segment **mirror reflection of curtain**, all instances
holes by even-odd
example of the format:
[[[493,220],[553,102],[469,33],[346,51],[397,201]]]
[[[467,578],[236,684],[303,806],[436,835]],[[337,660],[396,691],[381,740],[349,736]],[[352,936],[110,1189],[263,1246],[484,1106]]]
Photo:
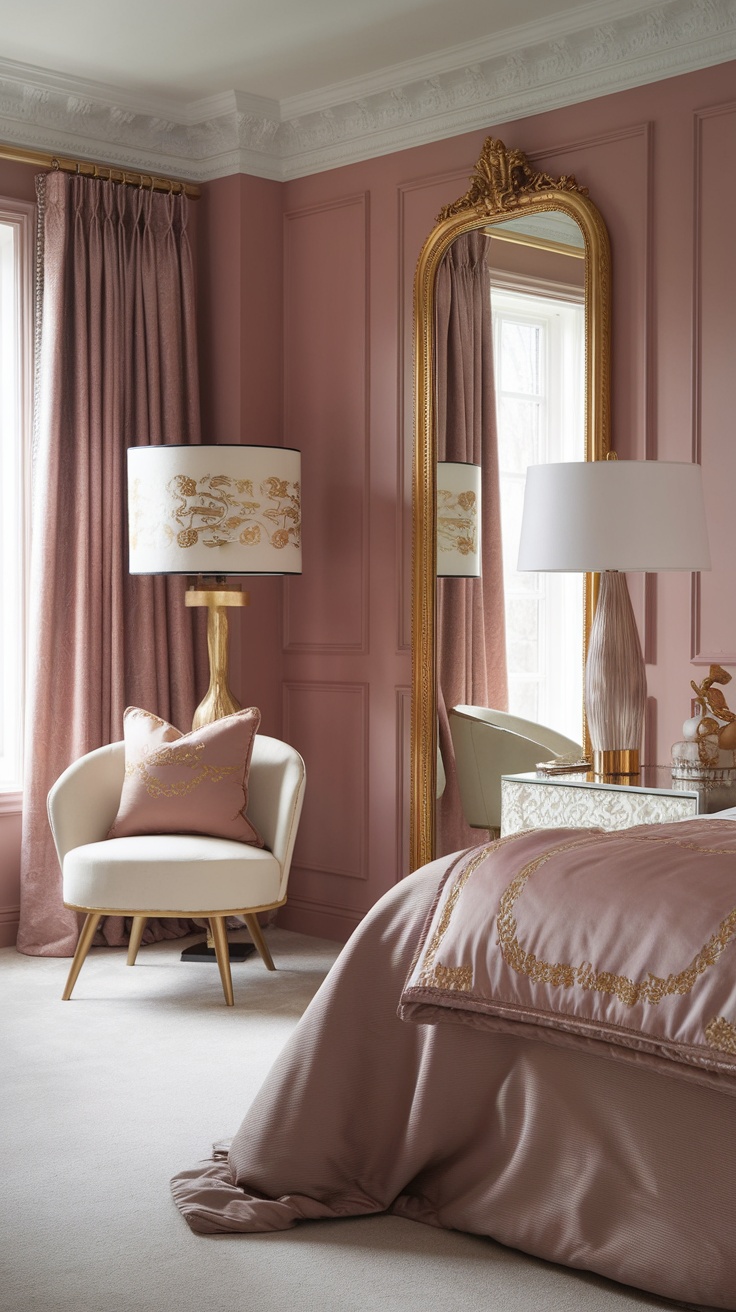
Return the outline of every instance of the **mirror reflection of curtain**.
[[[438,731],[447,785],[437,805],[436,852],[448,852],[477,843],[481,835],[465,823],[460,802],[447,710],[458,703],[507,709],[507,687],[502,554],[490,285],[486,236],[479,230],[461,235],[450,248],[438,270],[436,290],[437,392],[437,460],[473,462],[482,466],[481,509],[482,578],[438,579],[437,611]]]

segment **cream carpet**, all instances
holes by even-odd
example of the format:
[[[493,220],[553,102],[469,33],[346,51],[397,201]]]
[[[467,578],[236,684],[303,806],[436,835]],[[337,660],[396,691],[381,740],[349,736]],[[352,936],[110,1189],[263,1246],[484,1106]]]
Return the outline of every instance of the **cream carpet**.
[[[216,967],[178,962],[183,941],[143,947],[135,968],[126,967],[124,949],[92,950],[69,1003],[59,1001],[69,961],[23,957],[11,949],[0,950],[1,1151],[4,1168],[0,1204],[0,1307],[3,1312],[298,1312],[615,1312],[674,1307],[663,1300],[529,1258],[483,1239],[385,1216],[306,1224],[290,1232],[260,1236],[195,1237],[170,1200],[169,1177],[208,1155],[213,1140],[234,1134],[265,1074],[338,952],[334,944],[272,928],[266,931],[278,971],[269,975],[257,957],[233,966],[235,1008],[225,1008]]]

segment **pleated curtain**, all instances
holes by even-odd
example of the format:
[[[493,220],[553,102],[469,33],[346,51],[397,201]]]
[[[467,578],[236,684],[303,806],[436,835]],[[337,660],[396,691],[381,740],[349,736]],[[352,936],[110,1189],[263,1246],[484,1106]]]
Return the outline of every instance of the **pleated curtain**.
[[[67,765],[91,749],[122,738],[123,708],[132,703],[161,715],[185,732],[189,727],[204,673],[198,627],[184,603],[185,579],[128,575],[127,562],[126,449],[133,444],[199,443],[200,427],[193,277],[186,198],[55,172],[37,178],[39,213],[36,392],[32,500],[32,520],[19,951],[37,955],[71,956],[77,943],[77,913],[63,907],[60,872],[45,811],[48,790]],[[103,941],[120,944],[127,937],[122,919],[102,921]],[[148,936],[176,935],[187,931],[187,922],[154,922]]]
[[[494,383],[490,275],[487,263],[487,239],[480,230],[464,234],[453,243],[438,270],[436,290],[437,388],[436,400],[438,459],[481,464],[481,533],[482,577],[438,579],[437,616],[437,663],[439,742],[447,779],[445,790],[437,804],[436,849],[441,854],[479,843],[484,834],[468,826],[463,818],[447,711],[457,703],[506,709],[508,703],[496,407]]]

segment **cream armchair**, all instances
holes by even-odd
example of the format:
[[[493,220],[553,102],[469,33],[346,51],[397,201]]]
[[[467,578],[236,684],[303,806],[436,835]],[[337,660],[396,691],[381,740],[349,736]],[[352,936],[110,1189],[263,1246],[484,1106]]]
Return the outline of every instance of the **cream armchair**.
[[[121,741],[95,750],[69,766],[52,788],[48,798],[49,819],[63,873],[64,904],[87,914],[62,998],[68,1001],[102,915],[110,914],[133,917],[127,964],[134,965],[148,917],[207,918],[210,924],[226,1003],[234,1003],[225,925],[226,916],[241,915],[268,970],[276,969],[258,923],[257,913],[283,906],[304,793],[305,771],[303,759],[291,746],[269,736],[255,735],[248,783],[248,816],[265,841],[262,848],[227,839],[185,834],[146,835],[106,839],[117,812],[124,778],[124,745]]]
[[[456,762],[458,784],[463,812],[468,826],[499,831],[501,824],[501,775],[525,772],[535,769],[537,762],[563,756],[581,756],[581,745],[542,725],[490,708],[459,705],[449,710],[449,722]]]

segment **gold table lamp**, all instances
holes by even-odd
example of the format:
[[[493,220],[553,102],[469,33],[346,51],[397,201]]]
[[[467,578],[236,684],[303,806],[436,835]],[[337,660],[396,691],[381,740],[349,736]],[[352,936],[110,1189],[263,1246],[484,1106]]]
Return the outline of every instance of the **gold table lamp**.
[[[189,576],[186,607],[208,607],[209,688],[193,716],[193,730],[241,709],[228,684],[228,608],[248,606],[249,594],[226,583],[232,576],[301,574],[301,452],[290,448],[255,445],[163,445],[130,447],[128,456],[129,568],[131,574],[177,574]],[[186,950],[186,960],[215,960],[215,954],[196,945]],[[231,960],[248,954],[252,945],[230,945]],[[236,955],[235,948],[249,949]]]

